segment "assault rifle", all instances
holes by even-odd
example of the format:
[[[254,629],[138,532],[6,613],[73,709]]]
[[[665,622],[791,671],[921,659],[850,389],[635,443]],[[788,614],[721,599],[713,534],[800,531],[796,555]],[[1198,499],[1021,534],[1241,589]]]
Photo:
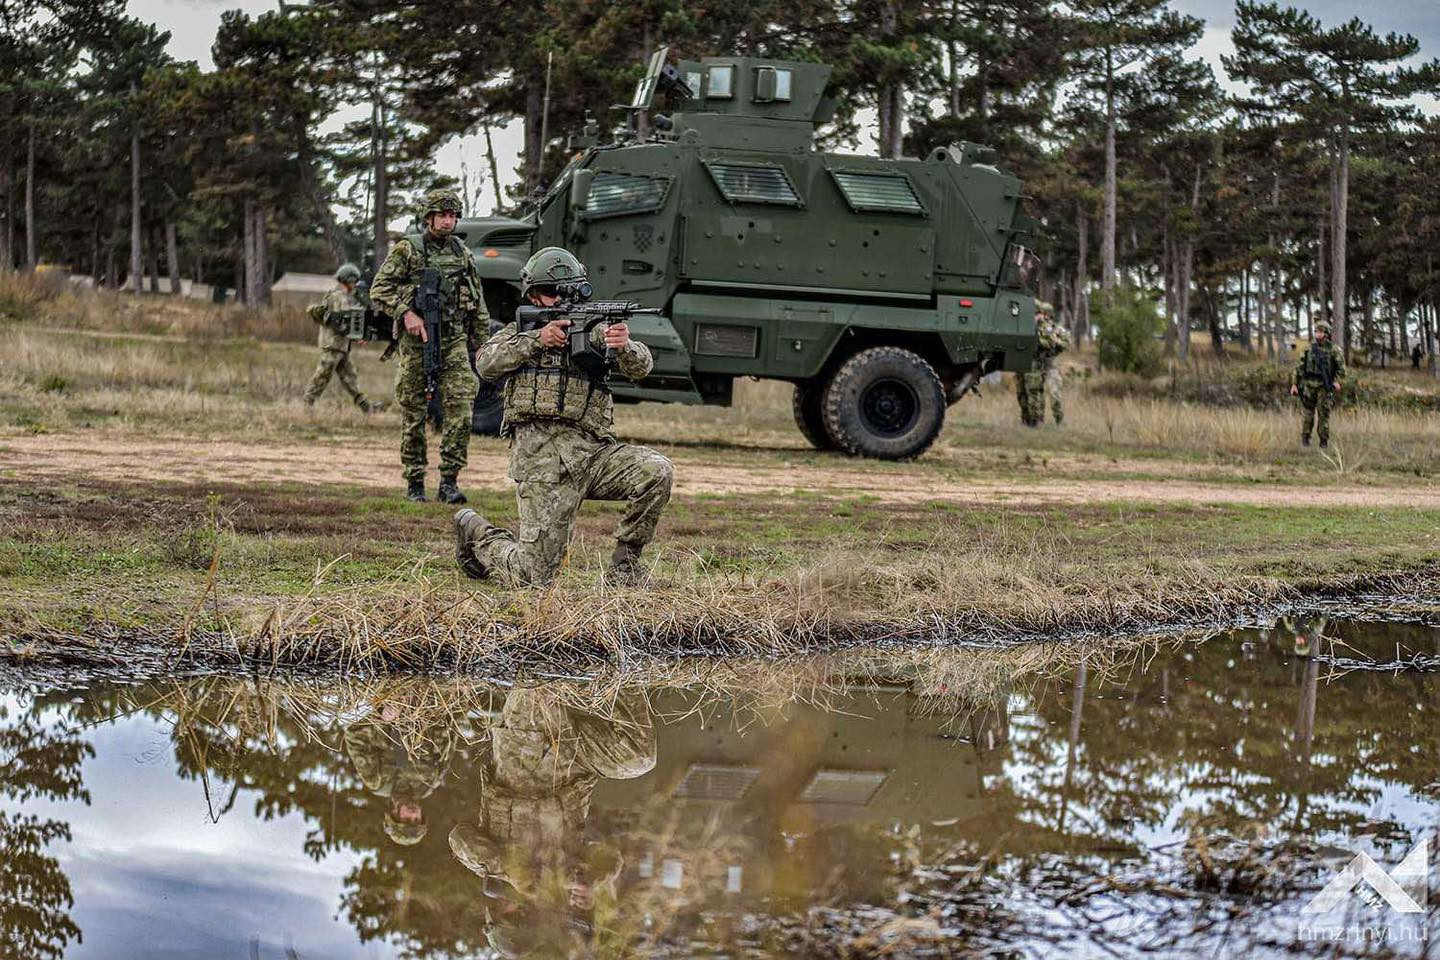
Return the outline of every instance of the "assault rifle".
[[[423,347],[423,365],[425,377],[427,403],[439,395],[439,380],[444,368],[444,362],[441,341],[441,315],[440,272],[436,267],[423,267],[416,297],[416,310],[423,319],[425,336]]]
[[[374,307],[369,294],[370,283],[364,279],[357,283],[354,295],[364,308],[359,323],[351,323],[348,330],[342,330],[350,339],[374,342],[385,342],[390,345],[382,359],[388,359],[389,354],[393,352],[394,339],[392,321]]]
[[[614,350],[608,347],[598,350],[592,342],[592,332],[598,326],[621,322],[628,323],[630,317],[637,315],[662,315],[659,308],[642,308],[638,303],[627,301],[593,301],[577,299],[562,301],[551,307],[523,305],[516,308],[516,322],[520,331],[537,330],[558,319],[568,319],[572,322],[568,332],[568,350],[572,359],[587,371],[601,379],[607,375],[614,361]]]

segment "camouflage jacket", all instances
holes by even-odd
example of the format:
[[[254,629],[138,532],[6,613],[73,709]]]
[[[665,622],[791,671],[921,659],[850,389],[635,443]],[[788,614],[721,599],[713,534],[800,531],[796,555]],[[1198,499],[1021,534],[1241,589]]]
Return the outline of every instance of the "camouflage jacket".
[[[329,291],[323,299],[307,308],[307,314],[319,327],[318,346],[324,350],[348,350],[352,342],[346,334],[339,329],[335,321],[338,315],[345,311],[363,310],[363,306],[357,298],[345,290],[343,286],[337,285],[333,290]]]
[[[391,725],[366,721],[360,721],[346,728],[343,737],[345,748],[363,783],[375,794],[384,797],[424,799],[444,780],[455,745],[454,731],[442,730],[431,740],[402,745],[403,734]]]
[[[514,373],[506,388],[503,433],[511,435],[517,425],[532,421],[571,423],[600,439],[613,439],[613,400],[602,384],[591,393],[589,375],[572,360],[567,348],[545,348],[540,345],[540,330],[520,331],[517,323],[510,323],[492,335],[476,354],[476,369],[481,377],[493,381]],[[620,374],[634,381],[644,379],[654,364],[648,347],[633,338],[626,347],[616,352],[615,364]],[[532,391],[514,389],[517,378],[523,379],[526,370],[558,370],[567,366],[568,377],[540,376],[544,389],[538,403],[532,404]],[[574,415],[581,407],[578,399],[569,399],[570,416],[553,412],[560,389],[575,390],[575,397],[584,391],[586,404],[583,416]],[[598,325],[591,333],[592,343],[603,350],[603,330]]]
[[[371,282],[369,296],[374,307],[400,324],[404,313],[414,309],[421,272],[426,264],[426,258],[409,235],[396,242]],[[424,247],[432,255],[446,252],[447,245],[461,248],[466,264],[464,282],[459,284],[459,303],[461,313],[478,321],[476,329],[483,329],[483,323],[488,317],[481,293],[482,285],[474,259],[456,236],[437,237],[425,232],[423,240]]]
[[[1052,319],[1037,320],[1037,359],[1049,359],[1057,356],[1065,351],[1070,346],[1070,335],[1066,328]]]
[[[1302,353],[1292,375],[1292,386],[1303,386],[1307,380],[1313,383],[1326,383],[1333,388],[1342,387],[1347,373],[1343,352],[1336,349],[1332,341],[1327,340],[1323,342],[1312,342],[1309,348]]]

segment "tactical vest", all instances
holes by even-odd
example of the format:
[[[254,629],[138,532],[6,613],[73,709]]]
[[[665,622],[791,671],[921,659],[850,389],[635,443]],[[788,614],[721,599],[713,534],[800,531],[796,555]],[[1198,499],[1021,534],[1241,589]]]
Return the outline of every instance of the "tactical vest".
[[[519,422],[539,419],[569,421],[598,437],[610,437],[613,427],[613,401],[608,385],[572,360],[568,347],[542,349],[536,360],[517,369],[505,382],[504,433],[508,435]]]
[[[453,234],[449,235],[438,250],[431,248],[420,233],[408,233],[406,238],[421,255],[424,266],[438,269],[440,273],[441,314],[443,322],[449,325],[458,319],[463,319],[467,313],[476,309],[481,300],[479,291],[475,289],[469,274],[470,256],[461,239]]]
[[[1319,348],[1318,344],[1312,343],[1303,356],[1302,365],[1302,378],[1308,380],[1316,380],[1324,382],[1328,385],[1333,383],[1335,367],[1333,356],[1333,347],[1328,349]]]

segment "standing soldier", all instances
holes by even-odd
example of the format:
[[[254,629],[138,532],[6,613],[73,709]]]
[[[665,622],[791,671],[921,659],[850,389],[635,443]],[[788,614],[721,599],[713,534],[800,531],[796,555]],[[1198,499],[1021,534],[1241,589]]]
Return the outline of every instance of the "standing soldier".
[[[506,375],[502,434],[511,438],[509,476],[518,483],[519,537],[491,525],[470,509],[456,513],[457,561],[467,576],[477,580],[493,572],[510,586],[549,584],[557,574],[566,552],[575,513],[584,499],[629,501],[629,508],[618,526],[610,571],[617,580],[630,583],[641,577],[640,553],[652,537],[671,492],[673,469],[670,460],[649,448],[617,441],[613,431],[613,400],[605,378],[574,359],[568,346],[570,320],[562,317],[537,330],[521,331],[513,321],[492,336],[476,356],[480,375],[490,381]],[[558,284],[584,281],[586,269],[569,251],[550,246],[534,253],[521,272],[522,293],[534,306],[553,307],[559,302]],[[637,382],[649,373],[653,362],[647,346],[631,339],[624,322],[592,330],[592,347],[613,349],[619,373]]]
[[[439,339],[441,369],[436,386],[440,394],[444,420],[440,449],[440,482],[436,497],[447,504],[467,502],[458,487],[458,474],[467,464],[472,408],[479,384],[468,363],[467,341],[488,322],[477,267],[466,245],[453,232],[463,206],[454,190],[440,189],[427,192],[420,209],[425,233],[408,233],[396,243],[374,277],[370,294],[374,306],[394,319],[400,345],[394,397],[402,415],[401,457],[409,501],[424,502],[427,461],[425,426],[428,402],[424,352],[428,337],[417,300],[424,270],[437,269],[440,310]]]
[[[313,406],[326,387],[332,375],[337,375],[341,385],[360,409],[367,413],[383,407],[371,404],[359,387],[357,371],[349,354],[353,343],[347,333],[352,318],[364,316],[364,306],[356,299],[355,290],[361,275],[355,264],[345,263],[334,274],[338,285],[321,301],[308,307],[307,313],[320,328],[318,339],[321,356],[305,394],[305,404]]]
[[[1330,338],[1332,328],[1328,322],[1322,321],[1315,325],[1315,335],[1310,346],[1302,355],[1292,377],[1291,395],[1300,397],[1302,409],[1301,445],[1309,447],[1313,422],[1318,435],[1320,448],[1327,448],[1329,438],[1329,418],[1332,405],[1341,392],[1346,373],[1343,354],[1336,349]]]
[[[1022,420],[1026,426],[1037,427],[1044,421],[1046,400],[1048,396],[1052,416],[1057,426],[1063,422],[1062,381],[1057,358],[1070,344],[1068,331],[1053,319],[1053,305],[1040,300],[1036,305],[1037,350],[1035,366],[1029,371],[1017,375],[1017,392]]]

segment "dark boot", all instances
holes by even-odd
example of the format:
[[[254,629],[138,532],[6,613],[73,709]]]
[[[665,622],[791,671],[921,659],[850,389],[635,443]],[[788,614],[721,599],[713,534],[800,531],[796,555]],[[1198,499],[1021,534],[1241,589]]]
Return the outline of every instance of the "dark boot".
[[[454,517],[454,527],[456,546],[456,562],[469,579],[484,579],[489,571],[476,556],[473,549],[474,543],[490,526],[486,520],[469,508],[458,510]]]
[[[1311,444],[1311,438],[1307,435],[1303,435],[1301,441],[1302,447],[1309,447]]]
[[[1319,441],[1319,448],[1324,449],[1328,448],[1328,438],[1324,438]]]
[[[607,575],[612,582],[622,585],[634,585],[642,580],[647,572],[640,559],[643,545],[617,541],[611,557]]]
[[[410,501],[423,503],[427,501],[425,493],[423,478],[409,480],[407,490],[406,499]]]
[[[462,504],[467,502],[465,495],[459,490],[455,477],[442,476],[437,492],[437,500],[447,504]]]

